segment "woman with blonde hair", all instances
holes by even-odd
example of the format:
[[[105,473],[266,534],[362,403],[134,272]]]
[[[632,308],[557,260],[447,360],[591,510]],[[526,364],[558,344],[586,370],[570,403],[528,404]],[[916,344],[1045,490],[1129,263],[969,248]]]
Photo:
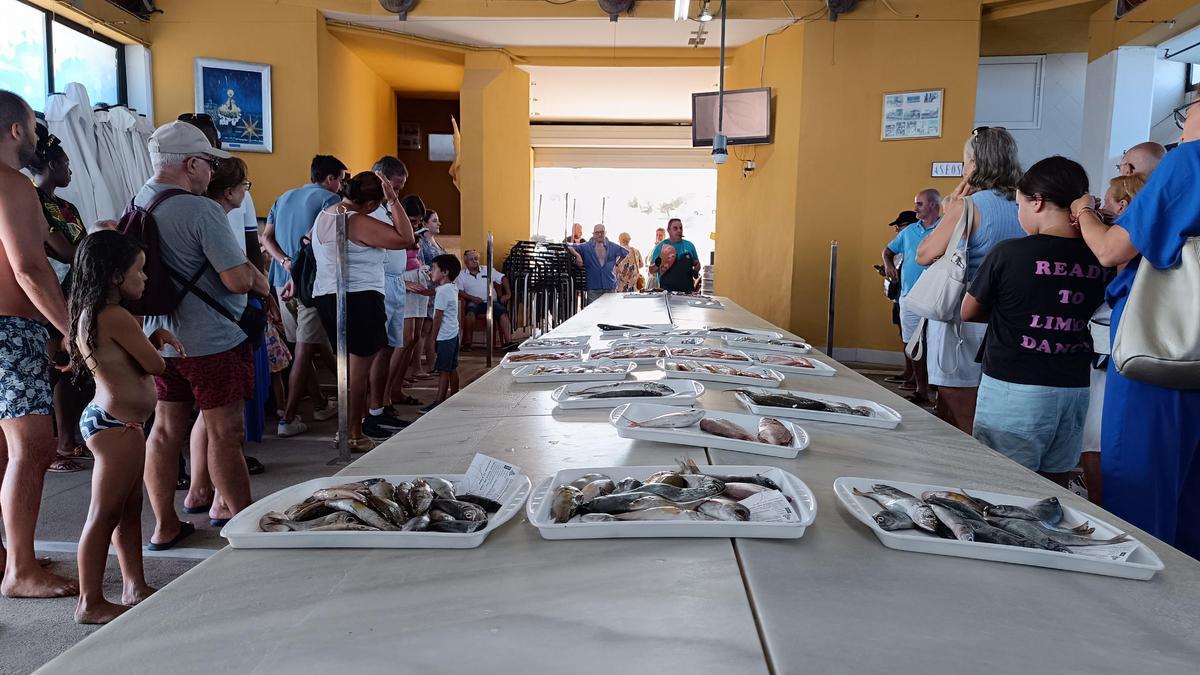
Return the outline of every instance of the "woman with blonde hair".
[[[615,270],[617,282],[616,292],[635,292],[645,284],[640,271],[644,263],[643,257],[639,250],[630,245],[631,235],[627,232],[623,232],[618,235],[619,244],[630,253],[619,261]]]

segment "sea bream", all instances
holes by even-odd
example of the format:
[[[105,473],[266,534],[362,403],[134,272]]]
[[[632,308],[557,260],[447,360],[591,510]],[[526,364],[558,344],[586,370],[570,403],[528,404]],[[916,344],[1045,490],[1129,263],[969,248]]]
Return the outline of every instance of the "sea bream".
[[[863,492],[857,488],[853,489],[854,495],[871,499],[888,510],[901,512],[911,518],[918,528],[933,533],[937,528],[938,520],[931,507],[910,494],[884,484],[873,484],[871,492]]]

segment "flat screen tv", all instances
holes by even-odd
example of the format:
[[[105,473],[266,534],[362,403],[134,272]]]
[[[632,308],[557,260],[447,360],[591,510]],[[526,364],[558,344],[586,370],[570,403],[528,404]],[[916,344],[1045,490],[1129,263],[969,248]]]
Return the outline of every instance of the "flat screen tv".
[[[723,130],[729,145],[767,144],[772,142],[771,105],[771,88],[756,88],[724,92],[724,111]],[[718,126],[718,92],[705,92],[692,94],[692,135],[693,147],[711,147]]]

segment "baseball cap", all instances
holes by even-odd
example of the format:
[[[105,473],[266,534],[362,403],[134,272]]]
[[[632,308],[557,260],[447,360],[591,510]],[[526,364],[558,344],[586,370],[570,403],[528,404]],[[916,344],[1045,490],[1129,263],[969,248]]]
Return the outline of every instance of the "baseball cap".
[[[227,159],[231,157],[229,153],[212,147],[203,132],[191,124],[181,121],[173,121],[157,128],[149,140],[149,151],[155,153],[189,155],[206,155],[221,159]]]
[[[907,210],[899,213],[895,220],[889,223],[888,226],[891,227],[905,225],[909,225],[918,221],[919,220],[915,212],[911,210]]]

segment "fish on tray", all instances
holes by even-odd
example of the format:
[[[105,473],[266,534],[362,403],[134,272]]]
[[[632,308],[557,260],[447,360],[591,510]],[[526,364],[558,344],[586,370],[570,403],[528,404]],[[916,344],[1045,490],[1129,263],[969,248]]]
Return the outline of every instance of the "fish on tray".
[[[961,541],[985,543],[1070,553],[1072,547],[1107,545],[1131,541],[1127,534],[1121,533],[1113,537],[1102,539],[1091,537],[1095,530],[1086,523],[1069,527],[1063,525],[1064,513],[1057,498],[1050,497],[1027,507],[1000,504],[994,505],[970,495],[964,491],[926,491],[919,498],[885,484],[874,484],[870,493],[853,488],[854,495],[871,499],[885,509],[872,515],[876,524],[885,531],[896,531],[917,528],[937,536]]]
[[[758,360],[764,364],[778,365],[790,367],[811,368],[815,367],[811,361],[807,358],[782,354],[772,354],[763,356]]]
[[[612,374],[625,372],[627,370],[625,366],[616,365],[608,366],[594,365],[590,366],[586,365],[565,366],[561,365],[545,365],[536,367],[530,372],[530,376],[545,375],[584,374]]]
[[[754,378],[768,380],[773,379],[763,372],[719,364],[704,363],[692,360],[672,361],[666,363],[666,369],[679,372],[709,373],[713,374]]]
[[[561,361],[580,360],[582,354],[577,351],[565,351],[561,352],[551,352],[529,353],[519,352],[511,353],[507,356],[508,361],[512,363],[538,362],[541,361]]]
[[[629,330],[645,330],[650,328],[648,326],[639,324],[614,324],[600,323],[596,325],[603,332],[623,332]]]
[[[661,397],[674,395],[676,392],[673,388],[657,382],[620,382],[600,385],[594,385],[568,394],[569,398],[592,399],[648,397]]]
[[[605,358],[616,359],[647,359],[660,358],[666,356],[665,350],[661,347],[638,345],[625,345],[612,348],[592,351],[589,358],[594,359]]]
[[[429,477],[394,484],[382,479],[372,479],[318,489],[308,498],[284,510],[268,512],[260,518],[259,529],[264,532],[288,532],[365,531],[469,533],[486,528],[489,515],[500,510],[501,505],[487,498],[467,494],[455,495],[453,484],[441,478]]]
[[[756,405],[767,407],[785,408],[869,417],[873,416],[873,412],[868,406],[852,406],[841,403],[829,401],[821,401],[788,393],[776,392],[769,393],[746,390],[733,390],[745,395]]]
[[[703,347],[698,347],[694,348],[675,348],[671,350],[672,357],[680,357],[690,359],[708,359],[732,361],[745,362],[750,362],[749,358],[741,354],[722,349]]]
[[[535,348],[567,348],[576,347],[580,344],[577,340],[564,338],[541,338],[528,341],[521,346],[526,349]]]
[[[800,341],[749,335],[729,338],[729,342],[741,345],[758,345],[779,346],[797,349],[811,349],[810,345],[804,342]]]

